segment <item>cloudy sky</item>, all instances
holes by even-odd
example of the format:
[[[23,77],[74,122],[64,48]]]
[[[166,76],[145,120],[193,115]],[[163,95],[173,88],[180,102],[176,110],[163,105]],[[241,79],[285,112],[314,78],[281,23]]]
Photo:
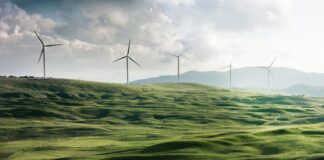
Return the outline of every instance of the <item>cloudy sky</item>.
[[[125,82],[125,62],[112,63],[112,61],[124,55],[127,50],[128,39],[132,37],[131,56],[143,66],[140,68],[131,63],[130,76],[131,80],[167,74],[176,74],[176,59],[166,54],[165,52],[177,53],[186,48],[190,47],[181,60],[182,66],[182,72],[193,70],[208,71],[217,69],[229,63],[232,56],[234,57],[233,63],[235,67],[268,65],[274,57],[278,58],[275,66],[290,67],[309,72],[324,72],[324,22],[323,15],[324,1],[320,0],[163,0],[42,0],[0,0],[0,75],[27,75],[42,76],[42,65],[36,62],[41,50],[41,45],[32,31],[37,31],[46,43],[64,43],[64,46],[48,48],[46,52],[48,76],[89,80],[113,82]]]

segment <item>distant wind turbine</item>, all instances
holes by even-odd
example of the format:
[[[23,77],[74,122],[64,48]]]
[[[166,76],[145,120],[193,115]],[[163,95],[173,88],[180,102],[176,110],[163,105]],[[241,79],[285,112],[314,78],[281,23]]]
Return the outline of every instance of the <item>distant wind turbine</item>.
[[[233,59],[233,55],[230,63],[230,64],[220,69],[230,68],[229,69],[229,74],[230,72],[229,77],[229,88],[232,88],[232,72],[233,64],[232,66]]]
[[[179,81],[180,77],[180,58],[188,48],[185,49],[178,55],[167,52],[168,54],[177,58],[177,62],[178,66],[177,71],[177,83],[179,83],[180,79]]]
[[[43,56],[43,76],[45,80],[46,76],[46,62],[45,57],[46,59],[45,54],[45,49],[46,47],[50,47],[62,45],[64,44],[54,44],[46,45],[39,36],[36,32],[35,30],[34,32],[41,43],[42,44],[42,48],[41,53],[39,57],[38,62],[38,64]]]
[[[274,58],[272,62],[271,62],[269,66],[265,66],[257,67],[258,68],[266,69],[267,71],[268,86],[268,90],[270,87],[270,74],[273,78],[274,77],[271,71],[271,68],[274,63],[276,60],[276,58]]]
[[[134,63],[140,67],[141,67],[136,61],[129,56],[130,50],[131,39],[129,39],[128,49],[127,52],[126,56],[124,56],[112,62],[115,62],[123,59],[126,58],[126,65],[127,79],[127,84],[129,84],[129,72],[128,65],[129,67],[128,63],[129,59],[134,62]]]

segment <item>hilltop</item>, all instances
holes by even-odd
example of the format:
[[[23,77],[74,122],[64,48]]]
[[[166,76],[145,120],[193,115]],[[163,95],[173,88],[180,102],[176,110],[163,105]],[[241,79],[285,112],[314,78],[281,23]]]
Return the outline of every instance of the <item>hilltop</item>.
[[[70,80],[48,79],[49,80],[14,78],[0,78],[0,158],[15,159],[84,159],[133,160],[197,160],[220,159],[324,159],[323,135],[324,131],[323,105],[323,99],[306,97],[247,92],[243,90],[230,90],[196,84],[167,84],[133,85],[112,84]]]

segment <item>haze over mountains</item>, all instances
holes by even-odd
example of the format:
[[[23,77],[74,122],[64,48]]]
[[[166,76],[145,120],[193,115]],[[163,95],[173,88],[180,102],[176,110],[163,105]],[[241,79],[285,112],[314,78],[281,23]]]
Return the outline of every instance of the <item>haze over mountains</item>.
[[[294,94],[306,94],[314,96],[320,96],[324,95],[324,73],[312,73],[300,71],[295,69],[280,67],[273,67],[271,70],[274,77],[270,77],[270,88],[274,90],[278,90]],[[239,68],[232,71],[233,76],[232,85],[235,88],[239,88],[260,89],[267,88],[267,71],[263,69],[252,67],[246,67],[242,68]],[[216,71],[208,71],[204,72],[196,71],[189,71],[181,74],[181,82],[199,83],[204,84],[222,87],[229,87],[229,71],[222,72]],[[165,75],[163,76],[150,78],[133,81],[132,83],[141,84],[161,83],[176,82],[176,75]],[[317,92],[313,92],[316,87]],[[323,89],[318,89],[323,86]],[[319,94],[312,94],[317,93]]]

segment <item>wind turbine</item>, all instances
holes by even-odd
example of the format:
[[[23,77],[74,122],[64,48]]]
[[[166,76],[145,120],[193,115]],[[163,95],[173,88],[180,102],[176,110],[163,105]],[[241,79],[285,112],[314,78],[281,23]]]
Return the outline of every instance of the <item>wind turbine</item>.
[[[54,44],[46,45],[39,36],[35,30],[34,32],[41,43],[42,44],[42,48],[41,53],[39,57],[38,62],[38,64],[43,56],[43,76],[45,80],[46,76],[46,62],[45,57],[46,59],[45,54],[45,49],[46,47],[50,47],[62,45],[64,44]]]
[[[180,73],[180,58],[183,54],[183,53],[189,48],[185,49],[178,55],[167,52],[168,54],[177,58],[178,69],[177,72],[177,83],[179,83]]]
[[[274,58],[272,62],[271,62],[269,66],[256,67],[259,68],[266,69],[267,70],[267,74],[268,86],[268,90],[270,87],[270,74],[273,78],[273,75],[271,71],[271,68],[274,63],[276,60],[276,58]]]
[[[126,65],[127,79],[127,84],[129,84],[129,72],[128,65],[129,67],[128,63],[129,59],[139,66],[140,67],[141,67],[136,61],[129,56],[130,50],[131,39],[129,39],[128,49],[127,52],[126,56],[124,56],[112,62],[115,62],[123,59],[126,58]]]
[[[229,88],[232,88],[232,72],[233,64],[232,66],[233,59],[233,55],[230,63],[230,64],[220,69],[230,68],[229,69],[229,74],[230,72],[229,77]]]

